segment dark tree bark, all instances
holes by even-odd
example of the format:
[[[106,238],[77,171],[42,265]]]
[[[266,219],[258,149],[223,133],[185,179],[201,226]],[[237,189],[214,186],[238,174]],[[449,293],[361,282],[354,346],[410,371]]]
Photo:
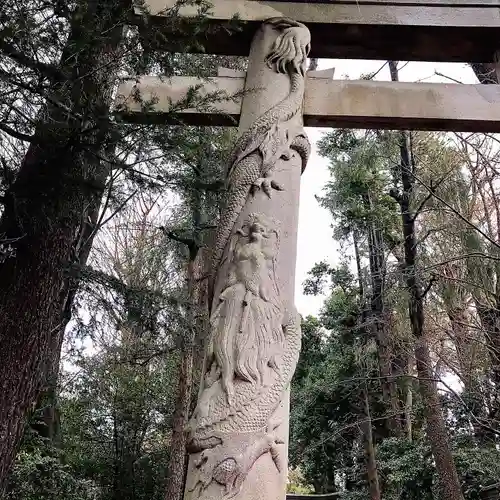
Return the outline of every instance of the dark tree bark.
[[[381,498],[379,480],[372,429],[372,422],[370,409],[370,405],[367,388],[365,387],[363,393],[365,417],[361,424],[363,435],[367,468],[367,473],[370,496],[370,500],[380,500]]]
[[[141,450],[145,434],[149,425],[148,414],[145,399],[138,399],[129,393],[127,383],[123,387],[119,387],[115,396],[114,407],[114,459],[113,500],[135,500],[137,495],[136,488],[136,469],[135,465],[141,454]],[[125,294],[125,308],[127,312],[126,321],[119,327],[122,333],[121,342],[121,350],[123,354],[119,362],[127,366],[128,379],[145,379],[148,375],[149,368],[148,364],[130,365],[130,359],[135,359],[137,350],[146,331],[143,319],[149,317],[149,311],[144,307],[144,302],[134,289],[128,289]]]
[[[371,500],[381,500],[381,487],[379,479],[374,442],[373,431],[373,425],[370,408],[370,401],[368,391],[368,385],[365,379],[362,394],[362,418],[360,426],[362,433],[363,444],[365,453],[365,457],[367,476]],[[359,295],[362,306],[362,310],[359,323],[361,329],[365,329],[369,315],[367,300],[361,267],[361,262],[359,250],[359,243],[356,229],[353,233],[353,238],[359,287]]]
[[[192,237],[181,241],[186,245],[188,252],[188,259],[186,269],[186,276],[188,303],[186,318],[186,326],[180,337],[180,358],[177,386],[176,402],[172,422],[172,427],[169,462],[167,466],[165,500],[182,500],[183,496],[187,462],[186,447],[186,440],[187,436],[185,430],[189,415],[193,384],[193,375],[198,367],[194,367],[195,357],[195,346],[209,331],[209,326],[205,320],[208,309],[208,291],[206,282],[203,278],[206,273],[209,261],[209,253],[203,243],[202,225],[205,221],[205,208],[203,202],[203,193],[199,190],[193,190],[190,197],[193,232]],[[194,170],[196,178],[203,174],[203,159],[199,159],[198,164]]]
[[[55,359],[61,327],[61,309],[68,294],[65,274],[74,252],[73,244],[84,214],[92,200],[101,197],[105,185],[99,181],[103,166],[99,158],[109,141],[108,114],[124,20],[128,3],[120,0],[80,1],[72,20],[71,33],[59,68],[65,76],[63,83],[54,83],[51,101],[59,103],[48,107],[15,181],[5,196],[5,209],[0,220],[0,235],[14,241],[15,255],[4,260],[0,266],[0,492],[4,484],[22,434],[26,414],[35,404],[48,369]]]
[[[61,320],[56,334],[54,333],[49,351],[52,358],[48,361],[41,393],[38,398],[36,412],[38,417],[32,427],[43,437],[50,439],[57,447],[60,443],[60,414],[57,402],[58,396],[58,385],[62,345],[66,328],[72,317],[73,302],[78,289],[79,279],[71,274],[66,277],[64,285],[65,293],[61,294],[65,297],[62,306]],[[94,196],[91,205],[82,218],[77,236],[72,246],[74,250],[74,257],[71,264],[75,264],[81,267],[85,266],[88,259],[96,232],[101,202],[101,196]],[[108,169],[104,165],[98,182],[104,183],[108,175]]]
[[[208,260],[208,253],[205,248],[198,248],[196,252],[192,252],[187,267],[187,282],[189,306],[186,324],[186,329],[183,333],[180,340],[180,358],[176,394],[176,400],[172,422],[172,429],[170,445],[170,456],[167,468],[165,500],[181,500],[183,496],[187,460],[186,449],[186,437],[185,428],[188,420],[191,404],[194,374],[200,371],[195,365],[196,353],[196,344],[200,342],[197,338],[207,333],[209,327],[206,323],[206,315],[205,310],[208,306],[207,283],[203,278],[206,274]]]
[[[134,412],[127,411],[126,408],[119,408],[115,411],[114,418],[114,461],[113,484],[112,498],[115,500],[135,500],[137,495],[136,486],[136,473],[135,466],[136,462],[140,456],[140,449],[143,439],[143,435],[144,421],[139,420],[141,416]]]
[[[390,413],[385,422],[389,436],[400,436],[402,431],[402,410],[399,399],[398,391],[392,368],[393,360],[393,354],[390,342],[390,327],[384,302],[385,292],[385,259],[383,238],[380,230],[373,221],[368,228],[368,241],[371,287],[371,298],[370,305],[371,311],[370,322],[377,345],[377,349],[382,389],[383,400]],[[370,195],[366,195],[364,202],[366,207],[371,211],[372,207]]]
[[[408,133],[403,131],[399,133],[400,151],[400,175],[402,187],[401,194],[395,190],[391,193],[400,205],[404,240],[404,271],[409,298],[409,316],[412,333],[416,343],[415,354],[420,393],[423,401],[426,420],[426,434],[435,460],[441,495],[442,500],[463,500],[459,479],[449,443],[447,430],[444,418],[441,411],[441,406],[432,368],[430,353],[424,332],[424,291],[416,270],[417,258],[417,243],[414,213],[411,208],[411,200],[413,193],[414,182],[413,171],[414,166],[411,157]],[[391,80],[398,81],[397,62],[389,61]]]
[[[182,500],[186,465],[186,438],[185,427],[188,420],[191,398],[193,375],[193,334],[186,332],[186,338],[182,343],[177,385],[177,393],[175,407],[172,422],[172,429],[170,445],[170,456],[167,468],[166,481],[165,499],[174,500]]]
[[[114,415],[114,465],[112,498],[115,500],[135,500],[137,495],[136,486],[136,463],[140,456],[141,448],[148,423],[145,415],[129,401],[126,394],[120,396],[122,400],[116,402],[117,406]],[[140,370],[147,371],[146,367],[140,367]]]

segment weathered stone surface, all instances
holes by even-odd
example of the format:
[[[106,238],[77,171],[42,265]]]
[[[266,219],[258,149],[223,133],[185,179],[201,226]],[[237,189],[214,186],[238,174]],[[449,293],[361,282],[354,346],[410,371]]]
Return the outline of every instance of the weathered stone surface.
[[[213,6],[212,13],[213,25],[221,25],[238,13],[240,31],[232,36],[224,30],[200,39],[208,53],[247,56],[252,36],[259,22],[267,18],[277,16],[289,16],[308,25],[314,40],[311,57],[440,61],[475,62],[491,62],[497,48],[498,30],[500,26],[500,0],[376,0],[317,0],[313,1],[259,0],[212,0]],[[158,14],[174,4],[176,0],[147,0],[146,4],[153,14]],[[181,12],[186,16],[194,15],[195,8],[185,7]],[[161,14],[152,18],[158,26],[162,26]]]
[[[498,27],[500,23],[500,0],[411,0],[356,0],[337,0],[333,1],[323,0],[310,1],[268,0],[212,0],[211,18],[225,21],[230,20],[236,12],[242,21],[262,21],[266,16],[293,15],[303,23],[358,24],[425,26],[443,26],[450,21],[452,26],[471,27]],[[159,14],[167,8],[175,5],[175,0],[147,0],[146,4],[152,14]],[[193,16],[197,14],[197,7],[188,5],[179,10],[182,15]]]
[[[434,83],[382,82],[359,80],[340,81],[329,78],[307,78],[304,106],[304,125],[309,126],[435,130],[491,132],[500,132],[500,85],[469,85]],[[165,113],[169,108],[169,97],[174,102],[183,96],[192,85],[203,82],[186,77],[176,77],[169,83],[162,83],[157,79],[144,79],[139,85],[139,91],[149,100],[153,94],[158,97],[158,103],[150,114],[141,114],[140,107],[131,97],[135,83],[124,84],[120,87],[121,101],[127,105],[128,113],[123,117],[128,120],[147,123],[169,121]],[[194,110],[188,110],[182,117],[187,123],[228,125],[237,124],[241,110],[241,100],[219,102],[210,113],[198,113]],[[244,76],[214,78],[210,83],[205,83],[207,91],[218,89],[225,90],[229,96],[244,90]]]
[[[296,365],[300,349],[300,319],[293,304],[293,299],[300,176],[309,156],[309,144],[302,128],[302,110],[305,65],[310,39],[309,31],[302,24],[280,18],[266,21],[256,34],[251,48],[247,87],[260,90],[244,95],[239,129],[240,134],[232,153],[228,171],[228,196],[217,233],[213,264],[211,323],[210,339],[206,351],[204,371],[197,406],[188,426],[188,450],[190,454],[185,495],[186,500],[218,500],[232,497],[243,500],[284,500],[286,487],[288,416],[288,387]]]

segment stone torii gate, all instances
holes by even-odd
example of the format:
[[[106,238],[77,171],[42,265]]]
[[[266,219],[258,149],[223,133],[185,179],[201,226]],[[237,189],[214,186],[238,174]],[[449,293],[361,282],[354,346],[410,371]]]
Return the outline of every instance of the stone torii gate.
[[[212,23],[225,24],[238,12],[241,31],[229,38],[225,29],[202,41],[209,54],[250,55],[247,74],[221,70],[218,77],[205,84],[205,92],[218,89],[231,94],[246,90],[241,99],[218,103],[209,114],[186,109],[183,113],[185,123],[230,125],[230,117],[238,119],[238,138],[229,159],[227,179],[228,195],[216,236],[212,281],[210,331],[197,407],[187,426],[189,463],[184,500],[284,500],[286,484],[289,386],[300,352],[300,319],[293,302],[300,176],[306,166],[310,146],[302,126],[310,126],[500,132],[500,86],[356,81],[334,81],[332,72],[305,73],[307,55],[318,57],[485,62],[495,68],[500,28],[500,0],[294,0],[213,0]],[[165,83],[151,77],[119,88],[120,104],[127,107],[120,112],[128,120],[145,123],[169,120],[168,110],[197,82],[194,78],[176,77]],[[162,27],[161,10],[173,6],[174,0],[147,0],[155,25]],[[137,87],[143,99],[157,98],[156,104],[145,114],[134,98]],[[188,19],[195,14],[188,6],[180,12]]]

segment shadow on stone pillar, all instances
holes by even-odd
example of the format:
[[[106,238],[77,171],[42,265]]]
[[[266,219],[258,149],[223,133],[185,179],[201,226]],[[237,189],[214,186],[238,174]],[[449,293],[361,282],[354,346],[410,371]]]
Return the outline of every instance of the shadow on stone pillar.
[[[300,180],[310,152],[310,146],[303,129],[302,115],[306,62],[310,44],[310,34],[305,26],[290,19],[274,18],[264,22],[256,34],[251,47],[239,128],[239,135],[229,161],[227,199],[216,237],[213,267],[211,323],[198,402],[187,429],[189,458],[185,495],[185,500],[219,500],[227,497],[242,500],[284,500],[286,490],[289,405],[289,386],[300,352],[300,318],[293,304]]]

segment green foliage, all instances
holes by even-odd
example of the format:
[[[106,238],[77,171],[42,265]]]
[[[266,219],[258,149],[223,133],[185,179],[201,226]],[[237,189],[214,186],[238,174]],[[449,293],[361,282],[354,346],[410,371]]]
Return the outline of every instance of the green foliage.
[[[332,267],[325,262],[321,262],[314,265],[312,269],[308,272],[309,278],[305,280],[303,285],[304,289],[304,294],[309,295],[317,295],[323,293],[323,289],[329,279],[332,290],[333,288],[339,288],[344,291],[351,287],[354,277],[346,262],[338,267]]]
[[[290,469],[288,472],[287,493],[304,494],[308,494],[312,493],[312,487],[306,483],[301,471],[298,467],[297,469]]]
[[[423,437],[412,442],[405,439],[385,439],[378,448],[379,467],[386,480],[385,490],[388,498],[399,496],[407,500],[432,500],[436,498],[437,477],[429,445]],[[496,482],[500,476],[500,452],[493,447],[483,448],[476,447],[470,440],[456,439],[452,441],[453,447],[453,456],[459,475],[463,493],[466,500],[480,500],[481,489],[485,486]]]
[[[309,317],[303,322],[304,348],[292,385],[290,460],[317,493],[341,491],[343,500],[369,499],[365,424],[368,418],[381,492],[383,500],[439,500],[438,473],[426,434],[426,402],[420,398],[411,353],[414,348],[408,323],[408,297],[401,266],[403,256],[400,205],[400,156],[397,133],[387,132],[336,130],[324,135],[319,144],[320,153],[330,160],[331,179],[319,201],[334,217],[335,237],[343,242],[340,266],[334,267],[322,261],[312,268],[304,285],[304,293],[316,295],[329,288],[329,295],[318,318]],[[463,173],[464,156],[441,134],[411,133],[413,189],[409,202],[417,221],[419,261],[416,266],[419,279],[425,284],[431,278],[422,267],[437,269],[425,300],[426,330],[434,357],[438,360],[435,370],[436,376],[450,371],[467,385],[460,395],[441,391],[440,401],[465,500],[480,500],[482,487],[498,482],[500,459],[495,437],[486,424],[499,389],[490,386],[491,364],[483,349],[491,334],[478,337],[479,326],[486,316],[486,332],[499,328],[493,310],[483,311],[498,291],[494,261],[485,260],[482,255],[495,255],[482,235],[454,212],[472,214],[481,198],[485,211],[475,215],[482,228],[492,206],[497,206],[482,189],[492,181],[488,176],[481,183],[474,178],[477,157],[465,158],[471,165],[471,180]],[[391,357],[391,368],[396,384],[401,426],[398,432],[385,425],[395,409],[387,407],[380,369],[381,339],[373,325],[376,319],[385,330],[384,346]],[[472,147],[484,163],[480,139]],[[479,306],[480,317],[475,316],[471,304]],[[382,299],[374,310],[379,294]],[[471,256],[461,258],[460,251]]]
[[[169,420],[173,408],[176,355],[170,356],[166,362],[160,361],[150,364],[147,370],[138,370],[137,366],[121,361],[113,352],[84,358],[77,363],[80,375],[66,387],[71,390],[66,397],[61,398],[63,449],[65,460],[83,477],[91,478],[101,487],[103,499],[112,498],[116,469],[121,461],[125,461],[122,467],[127,467],[127,460],[133,460],[134,485],[137,499],[160,499],[163,493],[165,465],[168,459],[168,449],[163,445],[170,432]]]
[[[73,467],[65,462],[61,452],[52,446],[50,441],[42,439],[35,432],[27,430],[22,447],[17,456],[9,481],[6,500],[101,500],[100,489],[94,481],[77,474]]]
[[[291,402],[290,443],[289,453],[292,466],[299,466],[306,482],[312,485],[316,494],[337,491],[339,475],[352,476],[356,459],[352,453],[357,441],[357,416],[359,412],[360,387],[357,378],[358,369],[357,356],[358,352],[356,332],[353,328],[357,314],[357,297],[355,288],[346,286],[346,272],[332,272],[333,291],[330,299],[326,302],[320,319],[309,317],[303,322],[303,345],[300,359],[292,384]]]
[[[385,141],[381,141],[379,137],[372,132],[368,132],[364,135],[356,131],[341,131],[337,130],[324,135],[318,144],[319,153],[330,160],[330,169],[332,180],[327,183],[323,191],[324,195],[318,198],[319,202],[332,213],[336,224],[335,237],[345,240],[353,230],[366,231],[370,224],[375,224],[382,229],[387,241],[398,240],[397,231],[399,226],[398,207],[393,198],[389,195],[392,179],[392,172],[386,156],[392,151]]]
[[[500,450],[493,447],[476,447],[470,441],[457,443],[454,449],[454,458],[460,477],[462,487],[466,500],[481,500],[480,493],[483,487],[492,484],[497,483],[500,476]]]
[[[377,450],[377,455],[379,462],[379,469],[385,480],[385,491],[388,498],[396,498],[400,495],[404,500],[434,500],[435,471],[429,445],[422,439],[414,441],[398,438],[389,438],[382,441]]]

